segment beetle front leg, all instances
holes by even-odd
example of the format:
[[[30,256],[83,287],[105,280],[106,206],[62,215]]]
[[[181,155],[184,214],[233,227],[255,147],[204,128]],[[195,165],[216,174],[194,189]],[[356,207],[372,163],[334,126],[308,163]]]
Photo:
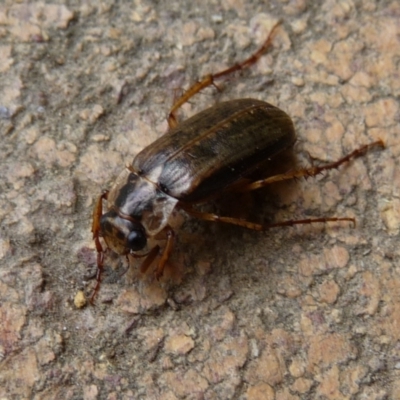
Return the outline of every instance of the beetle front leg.
[[[103,269],[104,255],[104,251],[100,241],[100,221],[103,211],[102,202],[107,199],[108,195],[108,191],[106,191],[100,195],[97,201],[93,210],[93,218],[92,227],[93,239],[95,243],[97,254],[97,263],[96,280],[96,284],[94,289],[90,298],[90,302],[93,304],[94,298],[100,287],[101,281],[101,276]]]

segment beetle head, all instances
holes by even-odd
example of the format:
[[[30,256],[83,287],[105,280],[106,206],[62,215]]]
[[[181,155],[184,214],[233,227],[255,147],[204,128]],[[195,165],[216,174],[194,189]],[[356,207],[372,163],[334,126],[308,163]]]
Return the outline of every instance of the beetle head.
[[[132,251],[137,251],[141,250],[146,246],[147,240],[145,229],[142,224],[133,220],[121,217],[118,213],[113,210],[111,210],[101,216],[100,225],[101,236],[103,237],[109,248],[118,254],[127,254]]]

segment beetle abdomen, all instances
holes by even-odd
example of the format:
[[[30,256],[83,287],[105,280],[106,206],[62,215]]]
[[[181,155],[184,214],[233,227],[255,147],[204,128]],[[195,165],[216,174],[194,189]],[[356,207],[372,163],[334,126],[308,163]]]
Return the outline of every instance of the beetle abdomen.
[[[261,163],[293,145],[295,141],[295,130],[290,117],[280,109],[262,101],[251,99],[241,99],[218,104],[184,121],[140,152],[133,161],[133,168],[142,175],[156,184],[169,195],[180,200],[195,203],[214,194],[253,170]]]

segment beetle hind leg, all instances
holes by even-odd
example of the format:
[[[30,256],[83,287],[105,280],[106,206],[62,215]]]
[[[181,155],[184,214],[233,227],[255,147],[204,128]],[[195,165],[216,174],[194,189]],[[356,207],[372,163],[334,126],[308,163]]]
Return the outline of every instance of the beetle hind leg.
[[[382,140],[378,140],[374,142],[363,146],[355,150],[336,161],[320,166],[315,166],[272,176],[264,179],[249,183],[241,183],[232,186],[229,190],[236,192],[243,192],[255,190],[276,182],[299,178],[316,176],[324,171],[337,168],[341,165],[353,159],[363,155],[370,149],[374,147],[379,147],[384,148],[384,144]],[[220,216],[216,214],[200,212],[194,209],[190,206],[181,204],[181,208],[191,215],[197,218],[209,221],[220,222],[241,226],[252,230],[263,231],[276,227],[285,226],[291,226],[305,224],[335,222],[341,222],[345,221],[350,222],[355,226],[355,219],[348,217],[329,217],[283,221],[270,224],[261,224],[252,222],[242,219]]]
[[[263,179],[235,187],[232,191],[243,192],[256,190],[272,183],[277,182],[299,178],[313,177],[325,171],[332,169],[336,169],[343,164],[363,155],[369,150],[374,147],[378,147],[385,148],[384,144],[382,140],[379,140],[363,146],[355,150],[334,162],[319,166],[312,166],[312,167],[289,171],[285,173],[276,175]]]
[[[190,215],[197,218],[209,221],[221,222],[243,227],[249,229],[259,231],[265,231],[272,228],[283,226],[292,226],[296,225],[318,223],[337,222],[341,222],[345,221],[350,222],[355,226],[355,219],[350,217],[327,217],[307,219],[293,220],[281,221],[276,223],[266,224],[262,224],[256,223],[243,219],[228,217],[220,216],[216,214],[200,212],[188,206],[182,206],[182,209],[186,211]]]
[[[218,88],[215,84],[215,80],[229,75],[235,72],[240,71],[251,66],[256,63],[271,45],[277,29],[281,22],[279,20],[273,27],[264,43],[258,50],[245,60],[217,73],[207,75],[198,82],[194,83],[186,92],[175,101],[168,115],[168,124],[170,129],[176,127],[178,123],[176,116],[177,111],[196,94],[207,87],[212,85]]]

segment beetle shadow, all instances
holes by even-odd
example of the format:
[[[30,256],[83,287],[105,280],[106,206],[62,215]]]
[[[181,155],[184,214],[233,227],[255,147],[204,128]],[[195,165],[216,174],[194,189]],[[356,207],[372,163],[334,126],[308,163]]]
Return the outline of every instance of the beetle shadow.
[[[237,256],[244,255],[250,246],[256,246],[260,239],[270,247],[274,247],[273,243],[265,239],[266,236],[274,235],[275,228],[264,232],[256,231],[232,224],[206,221],[188,216],[177,235],[177,244],[171,262],[180,257],[184,262],[182,282],[175,290],[179,298],[189,298],[193,301],[194,295],[182,296],[183,292],[190,292],[189,288],[191,284],[205,287],[203,291],[211,290],[209,284],[203,286],[200,282],[213,281],[217,276],[219,281],[223,275],[232,275],[224,271],[227,266],[232,264],[229,258],[233,253]],[[267,224],[280,221],[275,218],[276,211],[291,207],[299,182],[292,180],[281,182],[277,182],[257,190],[249,192],[242,192],[222,191],[219,197],[196,208],[203,212],[211,213],[226,217],[230,217],[262,224]],[[278,158],[272,159],[260,166],[245,179],[250,182],[290,171],[297,168],[298,162],[296,155],[291,149],[279,154]],[[240,275],[251,274],[246,266],[242,267],[247,269],[239,272]],[[291,228],[281,228],[282,230]]]

